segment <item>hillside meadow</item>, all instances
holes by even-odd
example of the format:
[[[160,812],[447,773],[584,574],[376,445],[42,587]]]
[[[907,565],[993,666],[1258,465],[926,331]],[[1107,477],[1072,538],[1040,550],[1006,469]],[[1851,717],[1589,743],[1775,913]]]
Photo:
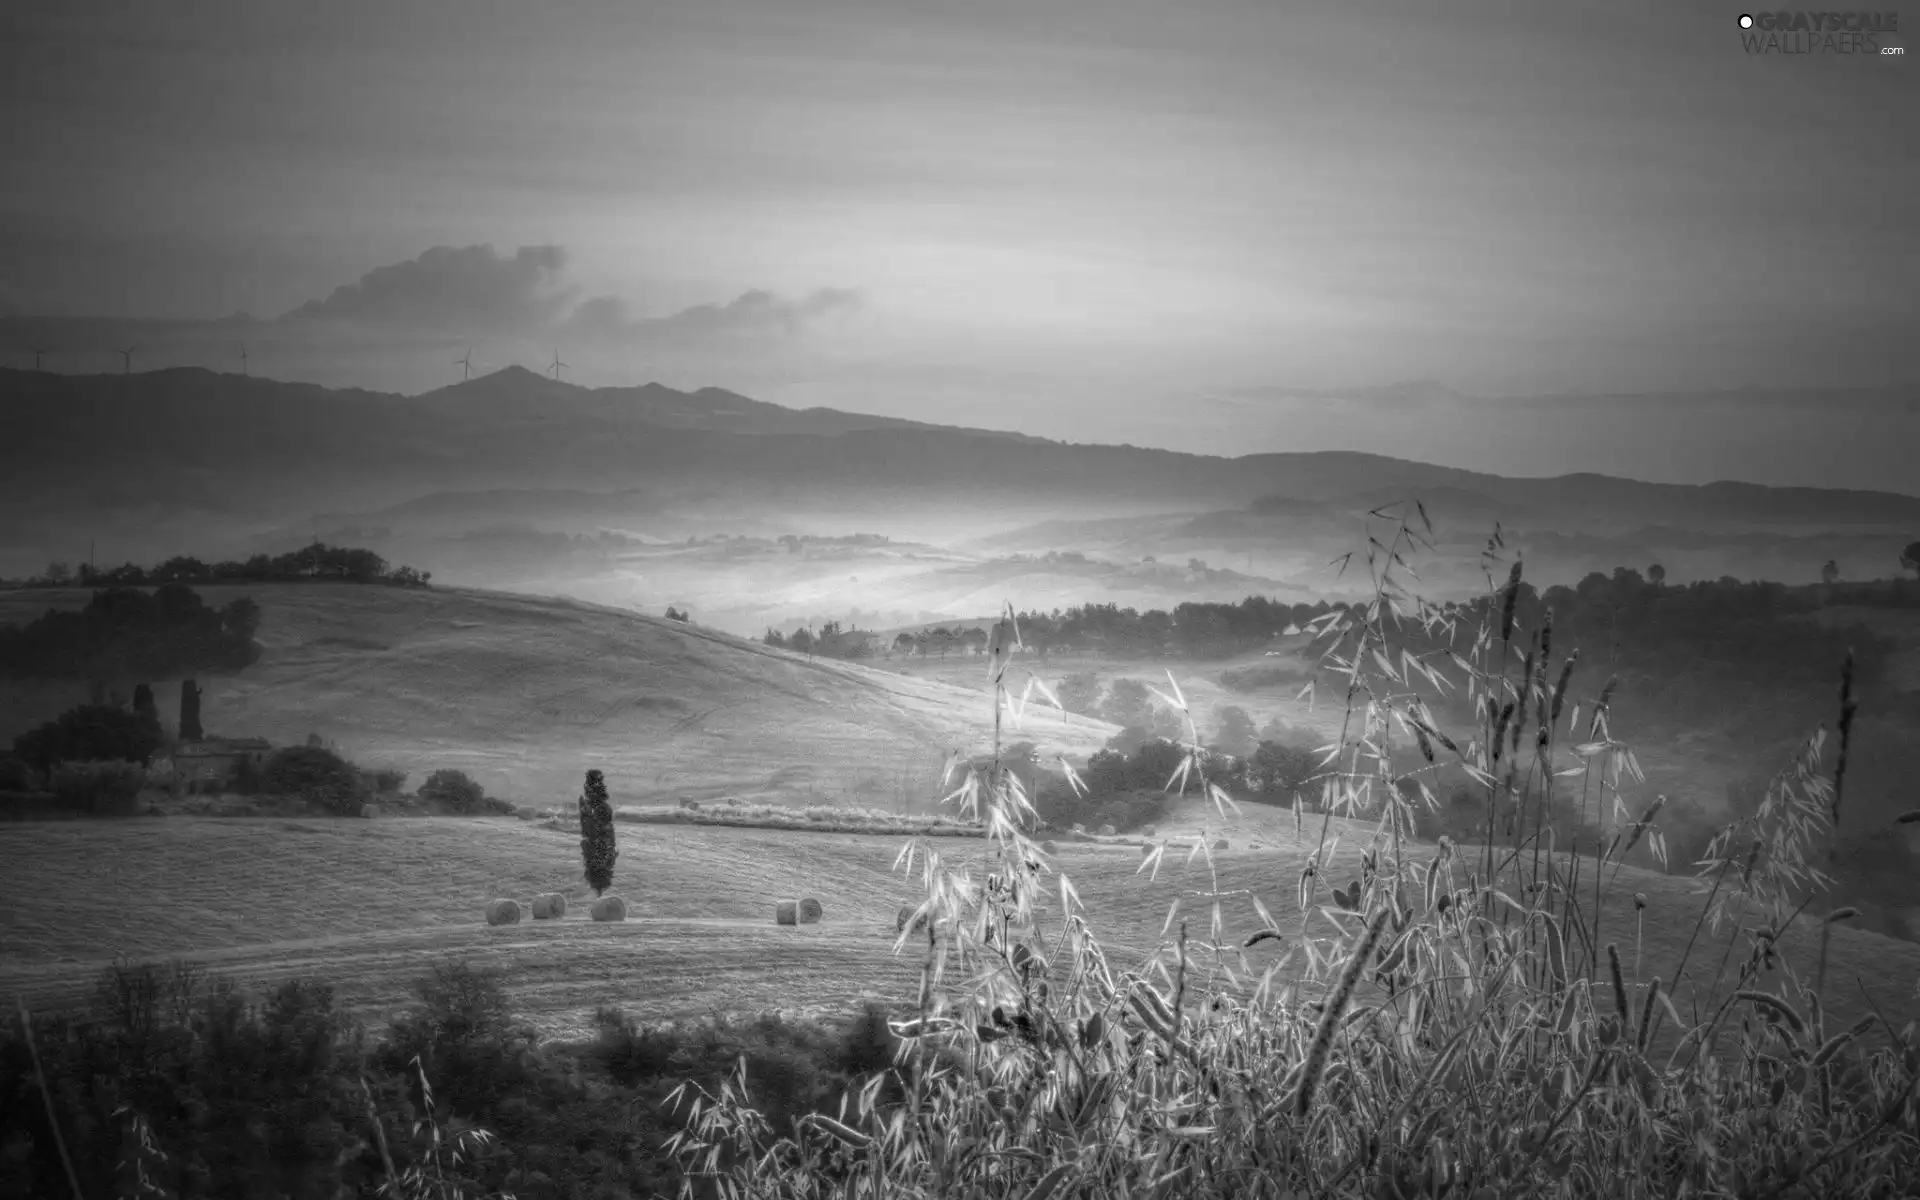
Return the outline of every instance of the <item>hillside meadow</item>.
[[[248,595],[261,606],[261,660],[238,675],[204,677],[203,720],[210,733],[298,744],[315,732],[363,767],[397,767],[416,784],[440,767],[460,768],[495,795],[520,802],[571,803],[587,768],[604,771],[617,804],[734,795],[780,800],[841,799],[851,803],[924,802],[927,775],[951,749],[984,747],[991,737],[992,707],[967,689],[869,667],[781,651],[693,625],[578,601],[446,588],[425,590],[319,583],[196,587],[210,606]],[[85,684],[9,682],[0,699],[0,741],[85,699]],[[1114,731],[1104,723],[1035,708],[1023,734],[1049,754],[1089,755]],[[0,624],[24,624],[51,607],[82,608],[87,590],[0,591]],[[150,679],[169,729],[177,719],[178,682]]]

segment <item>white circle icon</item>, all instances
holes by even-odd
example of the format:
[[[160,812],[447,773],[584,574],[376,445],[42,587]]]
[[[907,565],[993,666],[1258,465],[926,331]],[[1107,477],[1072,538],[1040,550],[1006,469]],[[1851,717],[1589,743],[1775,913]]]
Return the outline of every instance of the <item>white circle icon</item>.
[[[1750,29],[1754,23],[1754,18],[1750,15],[1742,14],[1738,19],[1739,27],[1743,29]]]

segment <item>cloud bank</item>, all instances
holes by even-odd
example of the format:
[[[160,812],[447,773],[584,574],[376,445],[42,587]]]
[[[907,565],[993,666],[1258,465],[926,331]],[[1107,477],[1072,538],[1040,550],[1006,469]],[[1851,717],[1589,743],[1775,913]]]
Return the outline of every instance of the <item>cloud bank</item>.
[[[508,257],[487,244],[462,247],[435,246],[413,260],[377,267],[323,299],[310,301],[282,316],[281,323],[329,322],[379,327],[388,333],[569,339],[603,346],[692,347],[709,343],[797,336],[818,321],[860,310],[865,298],[854,289],[823,288],[794,300],[754,288],[723,304],[700,304],[659,318],[638,315],[621,296],[603,295],[580,300],[580,290],[566,283],[568,253],[558,245],[523,246]]]

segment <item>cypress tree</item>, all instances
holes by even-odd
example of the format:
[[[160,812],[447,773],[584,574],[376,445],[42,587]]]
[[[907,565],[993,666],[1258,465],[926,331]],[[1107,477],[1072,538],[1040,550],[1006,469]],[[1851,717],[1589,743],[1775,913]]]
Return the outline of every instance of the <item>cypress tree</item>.
[[[200,718],[201,689],[193,679],[182,680],[181,689],[179,724],[179,740],[184,741],[198,741],[205,737]]]
[[[162,729],[153,690],[146,682],[135,685],[133,696],[133,712],[155,731]]]
[[[585,789],[579,800],[579,807],[585,880],[598,897],[612,886],[612,873],[617,854],[612,810],[601,770],[588,770],[585,779]]]

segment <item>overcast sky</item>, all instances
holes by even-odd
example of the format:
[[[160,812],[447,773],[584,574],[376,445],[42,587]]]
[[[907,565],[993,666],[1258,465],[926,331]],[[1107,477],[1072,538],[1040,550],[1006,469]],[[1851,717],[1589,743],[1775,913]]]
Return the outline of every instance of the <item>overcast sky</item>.
[[[0,305],[14,316],[303,317],[256,333],[254,372],[414,390],[459,377],[449,358],[471,343],[477,366],[564,356],[578,382],[731,386],[768,399],[1229,452],[1340,440],[1340,412],[1313,425],[1280,394],[1430,380],[1468,396],[1920,381],[1920,60],[1871,56],[1749,57],[1729,6],[1699,3],[1534,4],[1111,0],[524,3],[9,3],[0,31]],[[1365,428],[1382,449],[1476,466],[1611,469],[1546,431],[1500,447],[1373,406]],[[1836,460],[1800,466],[1781,448],[1748,464],[1766,482],[1848,476]],[[100,347],[69,347],[70,369],[119,369]],[[1647,475],[1726,471],[1689,460]],[[1713,443],[1697,422],[1675,444]]]

